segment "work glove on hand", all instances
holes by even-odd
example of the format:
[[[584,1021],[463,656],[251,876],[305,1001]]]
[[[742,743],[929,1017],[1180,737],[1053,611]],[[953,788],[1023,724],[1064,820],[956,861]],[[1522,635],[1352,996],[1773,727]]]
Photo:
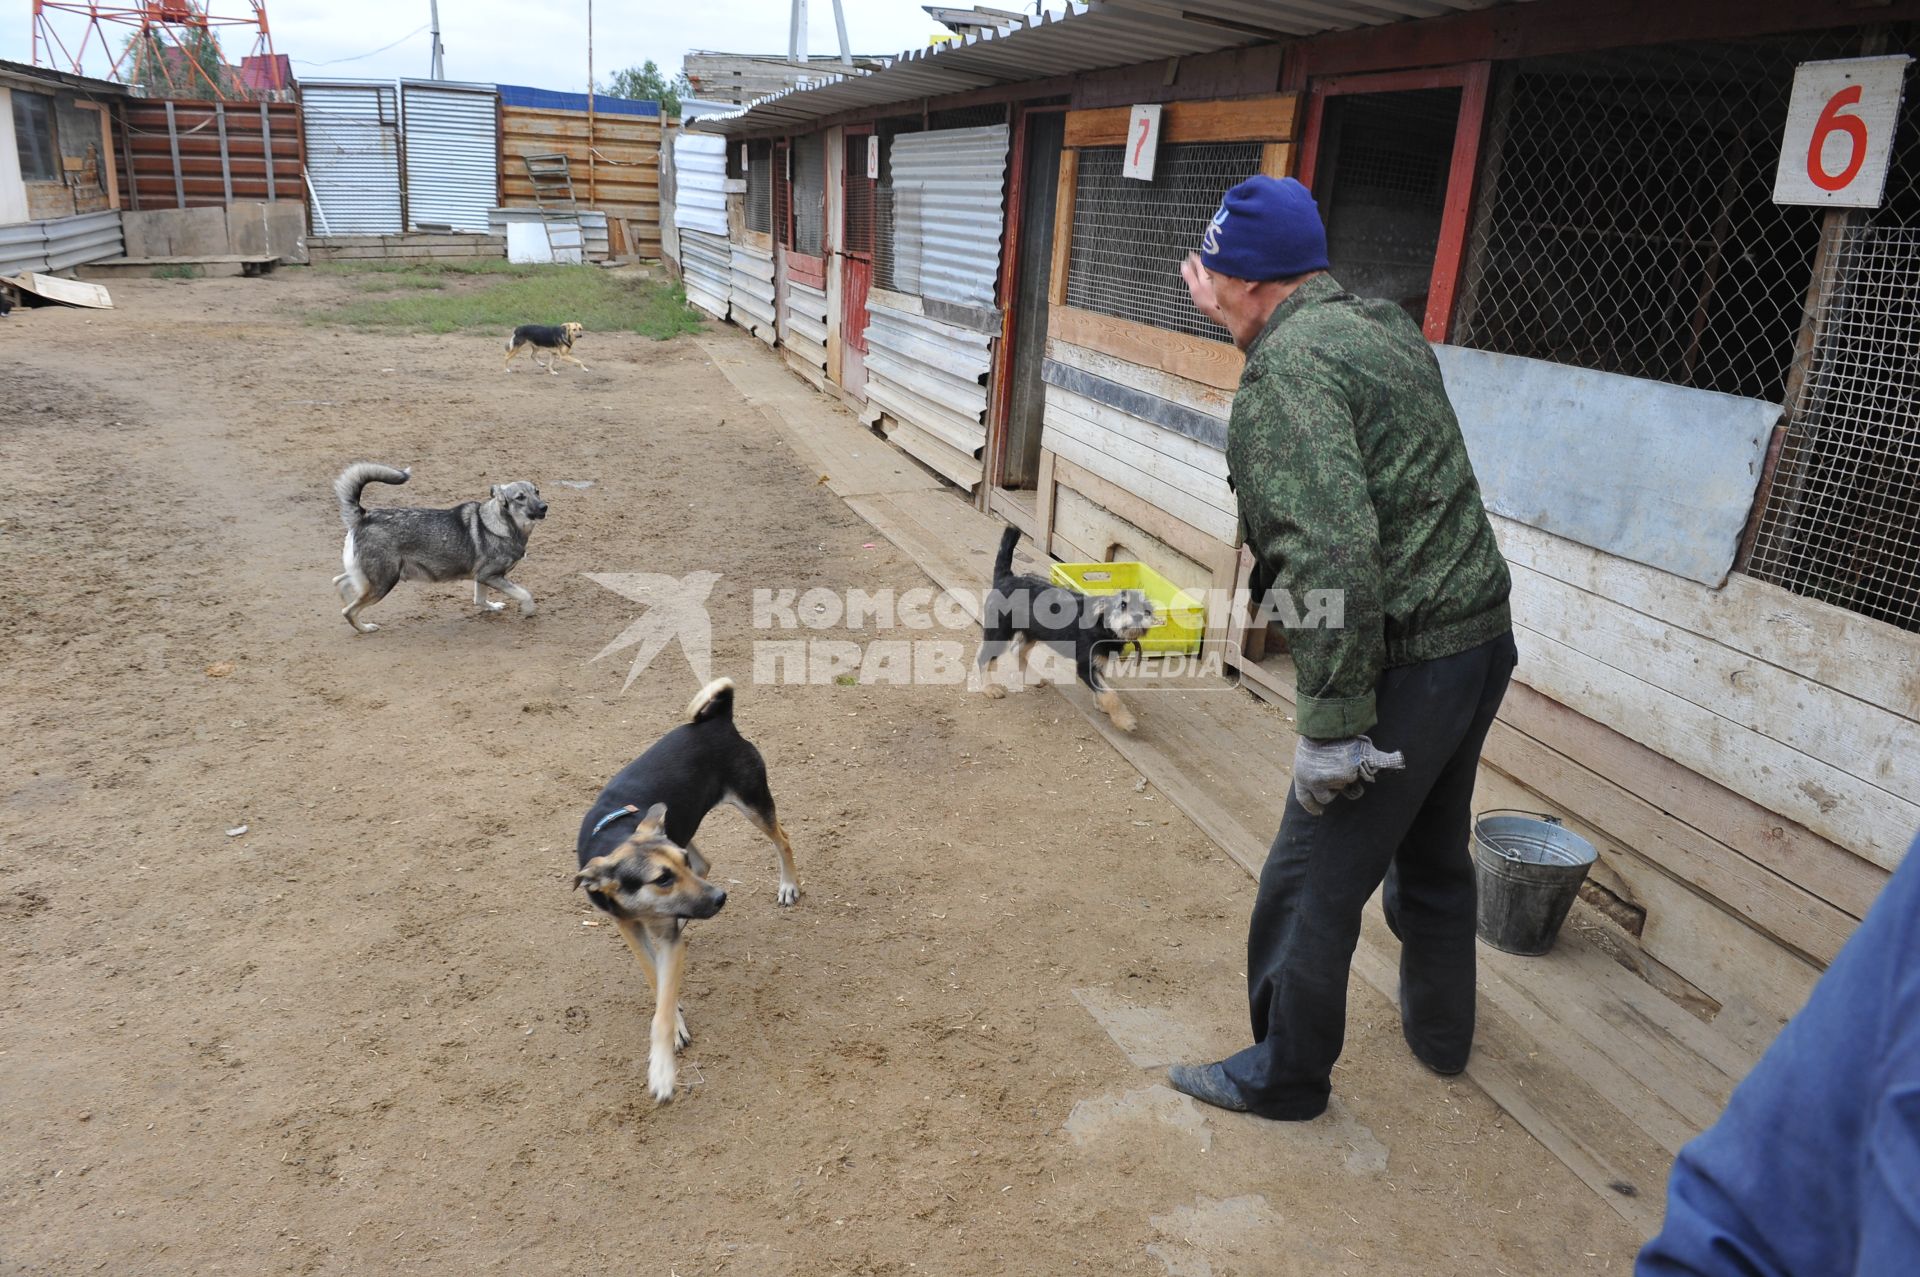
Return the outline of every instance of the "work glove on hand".
[[[1361,735],[1332,741],[1318,741],[1302,737],[1298,739],[1293,769],[1294,792],[1301,805],[1312,815],[1320,815],[1338,794],[1357,800],[1364,794],[1364,784],[1375,780],[1379,771],[1404,769],[1404,757],[1400,751],[1388,753],[1377,750],[1368,736]]]

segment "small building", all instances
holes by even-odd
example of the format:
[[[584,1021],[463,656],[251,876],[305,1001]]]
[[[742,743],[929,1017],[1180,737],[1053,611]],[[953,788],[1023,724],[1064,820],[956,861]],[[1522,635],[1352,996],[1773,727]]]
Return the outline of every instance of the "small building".
[[[1595,836],[1621,958],[1729,1035],[1757,1047],[1797,1008],[1920,830],[1920,315],[1920,98],[1902,60],[1920,51],[1920,3],[1831,0],[1432,0],[1416,4],[1186,0],[1179,6],[1079,3],[898,56],[882,69],[783,90],[688,127],[711,135],[699,228],[679,236],[690,298],[778,347],[794,371],[846,402],[895,444],[1062,559],[1141,559],[1189,590],[1212,590],[1208,630],[1251,689],[1286,702],[1285,642],[1235,610],[1246,567],[1222,447],[1242,356],[1189,302],[1177,271],[1227,189],[1252,174],[1296,175],[1313,189],[1328,224],[1334,275],[1354,291],[1399,302],[1435,345],[1512,572],[1521,668],[1485,754],[1489,765]],[[1863,165],[1795,88],[1833,75],[1861,77],[1860,134],[1890,155],[1883,191],[1809,202],[1788,187],[1843,187]],[[1134,175],[1155,128],[1150,177]]]
[[[0,146],[0,276],[20,272],[58,270],[121,253],[121,195],[115,157],[122,138],[118,112],[128,93],[121,84],[0,60],[0,117],[11,126]]]

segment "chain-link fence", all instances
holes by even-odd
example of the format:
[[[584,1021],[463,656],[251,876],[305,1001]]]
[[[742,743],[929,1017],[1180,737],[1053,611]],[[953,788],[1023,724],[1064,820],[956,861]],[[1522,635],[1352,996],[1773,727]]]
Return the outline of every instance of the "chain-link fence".
[[[1920,633],[1920,194],[1920,105],[1910,84],[1883,203],[1874,211],[1825,213],[1825,253],[1802,334],[1807,358],[1747,569],[1757,578]]]
[[[1451,335],[1459,344],[1779,402],[1792,363],[1820,228],[1819,210],[1773,204],[1771,195],[1796,63],[1857,52],[1857,31],[1721,44],[1679,45],[1520,61],[1499,68],[1490,105],[1464,282]]]
[[[1231,335],[1195,310],[1179,273],[1182,260],[1195,249],[1227,190],[1260,170],[1261,144],[1200,142],[1166,144],[1159,149],[1152,183],[1122,177],[1123,147],[1084,148],[1078,154],[1066,300],[1075,307],[1211,340],[1228,341]]]

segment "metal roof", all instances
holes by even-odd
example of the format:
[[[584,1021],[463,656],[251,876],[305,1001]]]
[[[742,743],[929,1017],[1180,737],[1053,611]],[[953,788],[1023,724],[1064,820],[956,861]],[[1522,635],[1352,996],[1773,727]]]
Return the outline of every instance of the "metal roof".
[[[726,114],[706,116],[688,127],[729,134],[802,128],[826,116],[1006,84],[1207,53],[1255,44],[1481,9],[1520,0],[1070,0],[1064,12],[1030,16],[956,40],[901,52],[888,67],[860,76],[829,75],[768,96]]]

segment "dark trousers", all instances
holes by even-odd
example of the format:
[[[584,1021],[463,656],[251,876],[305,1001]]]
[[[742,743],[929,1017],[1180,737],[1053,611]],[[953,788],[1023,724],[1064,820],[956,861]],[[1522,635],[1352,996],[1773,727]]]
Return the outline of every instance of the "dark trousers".
[[[1474,1031],[1475,884],[1469,846],[1472,795],[1480,752],[1517,660],[1513,638],[1507,635],[1461,654],[1385,671],[1376,692],[1377,724],[1368,734],[1380,750],[1405,752],[1405,770],[1384,772],[1359,800],[1336,799],[1321,816],[1310,815],[1290,793],[1282,823],[1262,872],[1250,926],[1246,967],[1254,1044],[1224,1061],[1226,1071],[1258,1114],[1302,1121],[1325,1111],[1332,1069],[1343,1048],[1349,971],[1367,900],[1383,882],[1386,919],[1401,943],[1401,1005],[1406,1038],[1423,1061],[1451,1072],[1465,1065]]]

